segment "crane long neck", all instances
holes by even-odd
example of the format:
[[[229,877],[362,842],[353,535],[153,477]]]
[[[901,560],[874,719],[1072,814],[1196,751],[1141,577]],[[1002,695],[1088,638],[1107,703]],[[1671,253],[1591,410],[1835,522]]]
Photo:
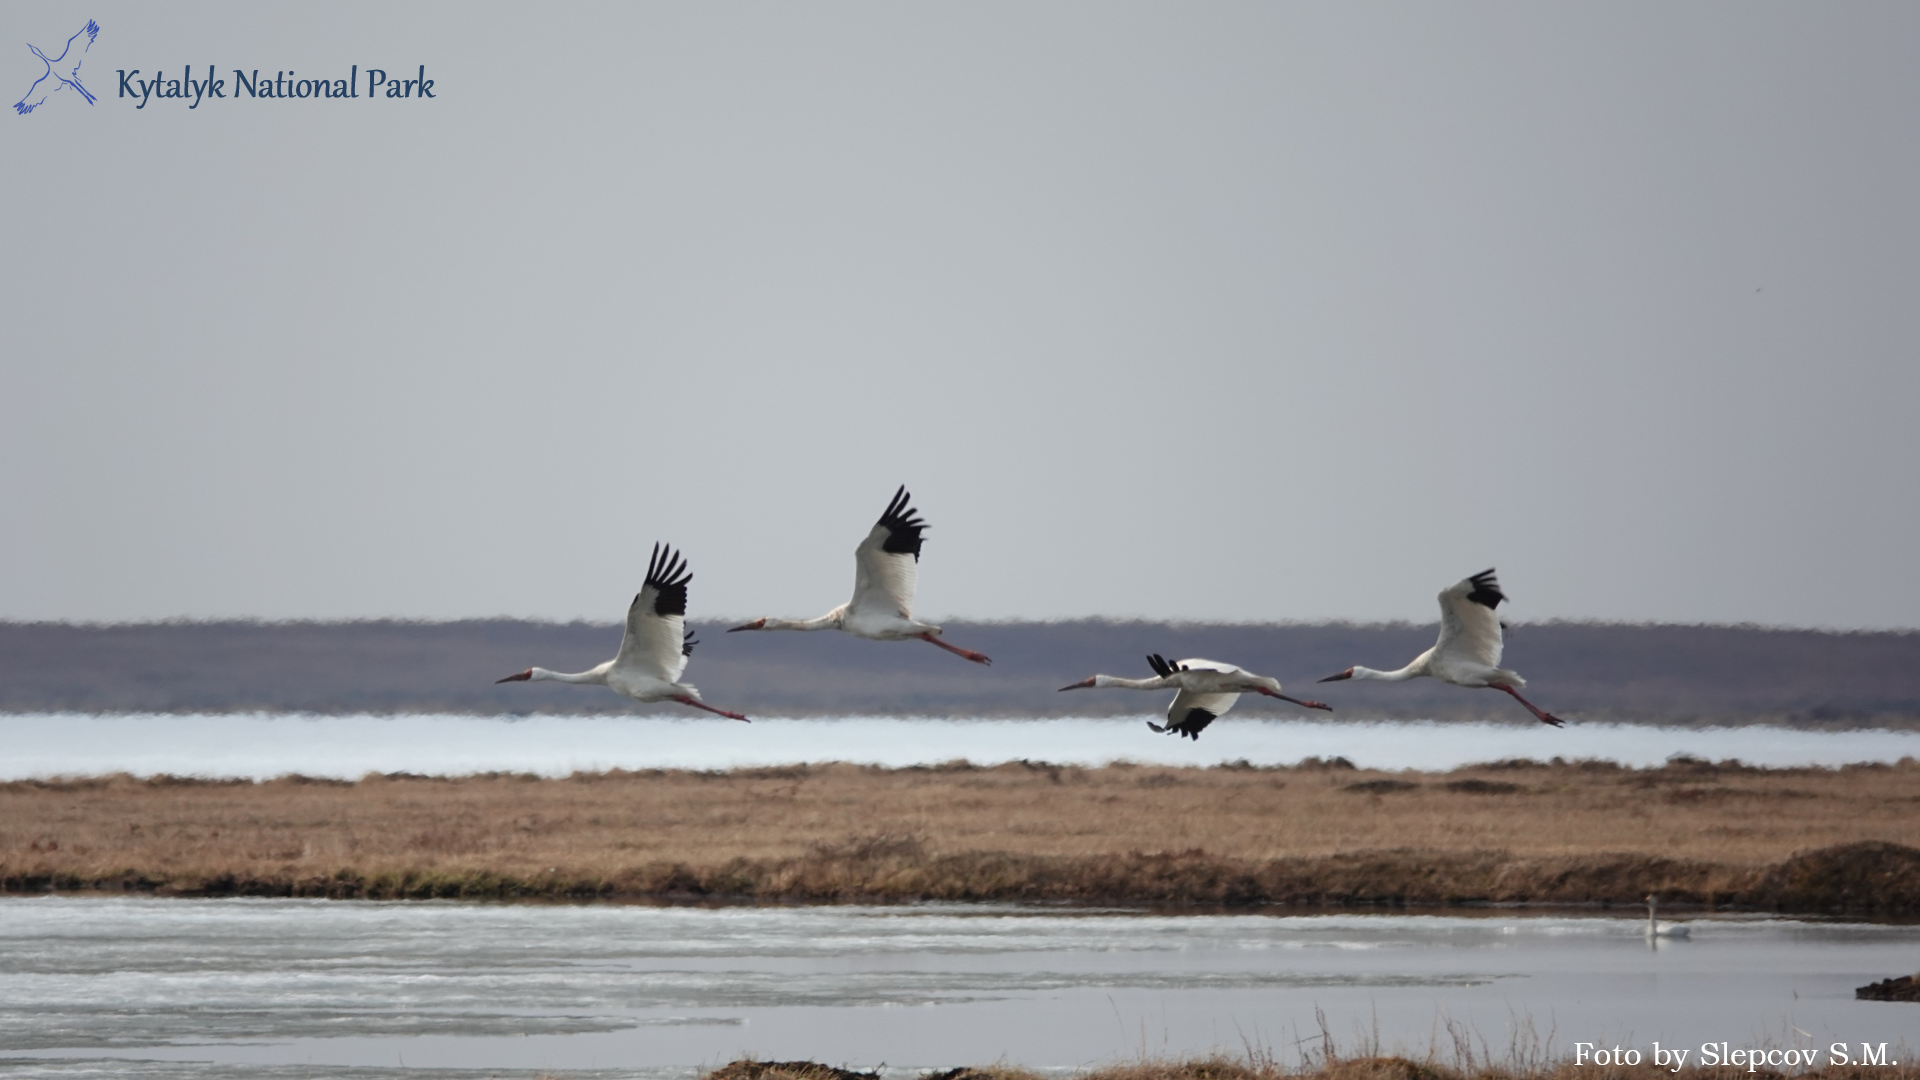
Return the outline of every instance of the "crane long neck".
[[[813,619],[803,620],[793,620],[768,617],[761,629],[771,630],[812,631],[826,629],[836,629],[840,627],[843,613],[837,609],[827,614]]]
[[[588,671],[575,673],[564,673],[536,667],[532,669],[531,681],[555,681],[579,684],[605,684],[607,672],[606,664]]]
[[[1424,656],[1402,668],[1391,671],[1382,671],[1359,666],[1353,668],[1352,678],[1356,680],[1393,681],[1405,681],[1425,675]]]
[[[1144,678],[1125,678],[1101,674],[1094,676],[1094,686],[1098,688],[1119,688],[1143,690],[1156,690],[1176,685],[1164,677]]]

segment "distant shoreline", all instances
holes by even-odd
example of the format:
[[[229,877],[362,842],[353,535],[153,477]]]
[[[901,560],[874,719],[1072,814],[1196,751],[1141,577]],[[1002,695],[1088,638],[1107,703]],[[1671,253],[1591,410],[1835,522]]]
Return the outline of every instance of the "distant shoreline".
[[[578,671],[613,655],[621,637],[618,625],[496,619],[438,623],[389,621],[277,623],[234,621],[100,625],[0,622],[0,713],[229,713],[529,715],[671,713],[673,708],[638,706],[601,688],[493,682],[530,665]],[[693,623],[700,640],[687,674],[709,700],[753,715],[789,717],[870,715],[1002,718],[1139,714],[1161,706],[1160,696],[1119,691],[1058,692],[1059,686],[1097,672],[1145,675],[1145,653],[1222,659],[1277,677],[1295,691],[1353,664],[1397,667],[1433,642],[1434,627],[1402,624],[1200,624],[1082,620],[1050,623],[953,623],[946,637],[995,657],[991,669],[972,665],[918,642],[874,643],[835,634],[734,634],[718,623]],[[1529,678],[1529,695],[1543,706],[1576,720],[1691,726],[1763,723],[1802,728],[1920,727],[1920,631],[1834,632],[1750,627],[1545,623],[1516,625],[1509,633],[1505,662]],[[1525,714],[1503,695],[1419,681],[1396,685],[1343,683],[1313,690],[1337,710],[1315,718],[1520,721]],[[1306,715],[1264,700],[1241,703],[1246,715]]]

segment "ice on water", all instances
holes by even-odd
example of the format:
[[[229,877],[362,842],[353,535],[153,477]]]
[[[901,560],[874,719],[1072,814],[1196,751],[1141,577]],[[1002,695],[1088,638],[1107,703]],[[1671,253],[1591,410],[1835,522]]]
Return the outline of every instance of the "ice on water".
[[[1808,1031],[1815,1038],[1899,1040],[1907,1017],[1851,999],[1852,987],[1885,975],[1890,956],[1913,956],[1920,927],[1721,917],[1697,921],[1693,941],[1649,947],[1632,916],[1157,914],[986,906],[724,908],[42,897],[0,900],[0,1077],[235,1075],[365,1076],[429,1068],[467,1076],[546,1073],[671,1078],[747,1054],[919,1069],[998,1060],[1061,1068],[1146,1054],[1185,1055],[1258,1046],[1287,1056],[1318,1041],[1317,1009],[1338,1040],[1426,1052],[1444,1019],[1470,1026],[1503,1047],[1515,1025],[1565,1051],[1575,1039],[1699,1041]]]

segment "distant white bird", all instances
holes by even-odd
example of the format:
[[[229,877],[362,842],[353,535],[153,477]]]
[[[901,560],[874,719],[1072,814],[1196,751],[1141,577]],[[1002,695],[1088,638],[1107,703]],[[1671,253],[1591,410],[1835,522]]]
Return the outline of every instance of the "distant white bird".
[[[1504,599],[1492,568],[1444,589],[1438,597],[1443,619],[1437,643],[1400,670],[1382,671],[1356,666],[1318,681],[1328,682],[1352,679],[1400,681],[1429,676],[1451,684],[1471,688],[1493,688],[1511,695],[1543,723],[1558,727],[1564,722],[1536,707],[1517,692],[1527,682],[1515,672],[1499,667],[1503,650],[1503,627],[1494,610]]]
[[[992,663],[986,655],[951,645],[940,638],[941,626],[914,620],[911,611],[917,584],[917,566],[927,525],[909,505],[911,497],[902,484],[869,535],[856,548],[856,578],[852,600],[817,618],[800,621],[764,617],[727,631],[791,630],[802,631],[836,629],[870,640],[922,640],[979,664]]]
[[[643,588],[635,597],[628,611],[624,637],[616,657],[582,673],[559,673],[536,666],[496,682],[547,681],[604,685],[619,693],[642,702],[672,701],[745,722],[746,716],[706,705],[693,685],[678,681],[697,642],[683,626],[690,574],[683,559],[669,547],[655,543]]]
[[[1319,702],[1297,699],[1282,693],[1279,680],[1253,674],[1231,664],[1198,658],[1170,662],[1157,653],[1146,658],[1156,677],[1151,679],[1129,679],[1100,674],[1063,688],[1060,692],[1085,688],[1121,688],[1142,690],[1179,689],[1168,710],[1166,726],[1148,723],[1153,731],[1181,735],[1197,741],[1200,732],[1233,707],[1241,693],[1254,692],[1306,707],[1331,711],[1331,707]]]
[[[1690,937],[1690,928],[1685,924],[1666,922],[1658,922],[1656,918],[1656,897],[1650,893],[1646,898],[1648,909],[1648,920],[1644,935],[1649,938],[1666,938],[1681,939]]]
[[[90,19],[84,28],[68,39],[59,57],[50,58],[36,46],[29,44],[28,48],[43,62],[45,68],[20,101],[13,106],[18,114],[26,115],[45,102],[47,94],[63,89],[73,89],[90,104],[95,103],[95,97],[79,82],[79,73],[85,54],[97,37],[100,28]],[[86,41],[76,50],[74,44],[84,37]]]

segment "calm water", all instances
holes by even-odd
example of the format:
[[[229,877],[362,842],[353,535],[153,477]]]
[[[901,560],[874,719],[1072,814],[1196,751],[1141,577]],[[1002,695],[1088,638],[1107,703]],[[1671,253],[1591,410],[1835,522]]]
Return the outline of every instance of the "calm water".
[[[1651,766],[1676,753],[1770,765],[1830,765],[1920,757],[1920,732],[1876,730],[1822,732],[1756,727],[1699,730],[1594,724],[1556,730],[1542,725],[1314,722],[1230,718],[1211,727],[1198,742],[1151,733],[1142,718],[993,721],[863,718],[832,720],[760,720],[750,725],[715,719],[584,717],[485,718],[446,716],[165,715],[100,717],[70,714],[0,715],[0,779],[117,772],[263,778],[291,773],[355,779],[371,771],[440,774],[507,771],[556,775],[615,767],[712,769],[834,760],[898,766],[966,759],[982,764],[1028,759],[1094,765],[1115,761],[1207,765],[1244,758],[1256,764],[1292,764],[1307,756],[1345,756],[1362,767],[1440,769],[1505,758],[1594,758]]]
[[[1133,1057],[1263,1049],[1289,1060],[1320,1039],[1316,1010],[1344,1046],[1448,1052],[1447,1024],[1476,1033],[1500,1057],[1515,1038],[1557,1052],[1577,1042],[1823,1046],[1835,1040],[1920,1044],[1920,1007],[1853,1001],[1853,986],[1920,965],[1920,927],[1749,918],[1697,919],[1691,940],[1649,947],[1636,920],[1592,916],[1154,915],[995,907],[691,908],[38,897],[0,900],[0,1077],[335,1077],[531,1075],[680,1077],[745,1054],[887,1067],[890,1073],[998,1061],[1061,1069]]]

